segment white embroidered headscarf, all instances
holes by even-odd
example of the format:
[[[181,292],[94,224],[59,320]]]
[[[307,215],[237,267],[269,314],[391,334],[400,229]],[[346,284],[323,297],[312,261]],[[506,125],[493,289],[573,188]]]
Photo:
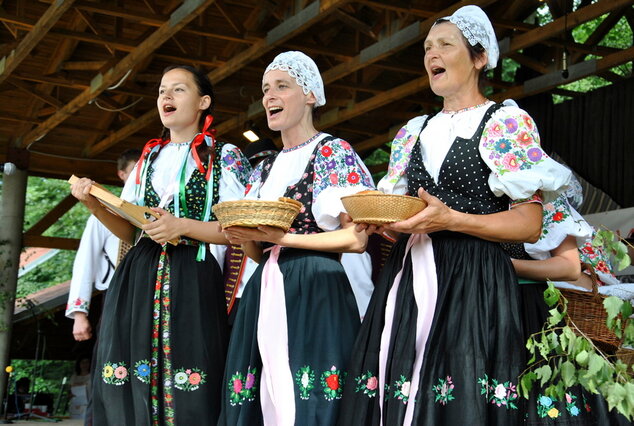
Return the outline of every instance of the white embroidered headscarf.
[[[303,94],[313,93],[316,99],[315,108],[326,104],[324,85],[318,68],[314,61],[308,56],[302,52],[298,51],[287,51],[276,56],[272,62],[267,67],[264,73],[277,69],[288,72],[290,76],[294,78],[297,83],[303,90]]]
[[[480,7],[473,5],[468,5],[460,8],[451,15],[444,18],[458,27],[471,46],[474,46],[479,43],[484,48],[487,53],[488,60],[485,67],[485,71],[496,67],[499,56],[499,48],[494,29],[487,15]]]

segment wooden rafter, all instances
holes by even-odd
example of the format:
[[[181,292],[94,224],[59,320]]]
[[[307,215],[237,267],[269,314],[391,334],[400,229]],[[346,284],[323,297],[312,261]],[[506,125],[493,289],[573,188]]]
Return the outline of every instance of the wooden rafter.
[[[169,20],[150,36],[142,42],[119,63],[104,74],[98,74],[91,83],[91,87],[87,89],[39,126],[27,134],[21,141],[21,147],[25,147],[40,138],[80,108],[84,106],[92,99],[123,76],[137,62],[148,56],[173,34],[177,32],[193,19],[215,0],[189,0],[173,13]]]
[[[75,205],[77,204],[78,200],[73,196],[69,194],[54,207],[42,218],[24,233],[25,236],[40,236],[52,225]]]
[[[245,66],[250,62],[262,56],[287,40],[298,34],[327,16],[338,8],[351,0],[331,0],[323,5],[321,1],[317,1],[268,32],[266,39],[261,40],[232,58],[223,65],[208,74],[209,78],[216,84]],[[86,153],[88,157],[94,157],[117,143],[123,138],[133,134],[158,118],[157,110],[152,109],[136,120],[96,144]]]
[[[18,47],[8,55],[0,60],[0,84],[4,81],[29,54],[32,50],[42,39],[59,19],[72,5],[74,0],[59,0],[52,4],[37,22],[33,28],[20,43]]]

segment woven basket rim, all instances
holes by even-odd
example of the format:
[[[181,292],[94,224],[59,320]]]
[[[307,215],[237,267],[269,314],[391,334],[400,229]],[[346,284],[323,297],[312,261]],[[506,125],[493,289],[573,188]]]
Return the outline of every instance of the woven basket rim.
[[[350,198],[352,199],[356,198],[375,197],[381,197],[400,198],[410,200],[415,200],[425,205],[425,201],[420,198],[407,195],[397,194],[388,194],[377,191],[375,192],[361,193],[351,194],[353,195],[342,196],[341,199],[346,199]]]

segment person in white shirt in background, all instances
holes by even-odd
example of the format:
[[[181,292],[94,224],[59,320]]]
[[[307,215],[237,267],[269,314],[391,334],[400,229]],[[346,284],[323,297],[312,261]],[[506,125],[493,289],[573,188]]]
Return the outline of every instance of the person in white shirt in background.
[[[92,326],[88,318],[90,303],[94,287],[98,290],[106,290],[113,275],[118,259],[120,240],[109,231],[101,222],[91,215],[87,221],[74,262],[68,300],[65,313],[66,317],[74,320],[73,335],[76,341],[82,341],[89,340],[92,336]],[[117,160],[117,174],[124,184],[142,152],[138,149],[130,149],[123,152]]]

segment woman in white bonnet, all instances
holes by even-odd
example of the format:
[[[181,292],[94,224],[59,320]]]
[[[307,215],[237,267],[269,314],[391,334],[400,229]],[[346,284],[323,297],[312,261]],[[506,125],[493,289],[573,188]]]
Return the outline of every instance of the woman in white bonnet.
[[[259,266],[246,286],[234,325],[228,354],[220,425],[326,425],[335,423],[345,380],[347,364],[360,321],[353,293],[339,258],[341,252],[362,252],[367,242],[366,232],[357,232],[351,223],[341,223],[345,212],[339,197],[374,187],[370,175],[358,156],[347,142],[315,129],[313,122],[313,109],[325,104],[324,86],[318,69],[312,59],[300,52],[285,52],[275,58],[262,76],[263,104],[270,129],[281,132],[283,151],[260,162],[251,176],[245,197],[273,200],[283,196],[301,201],[304,206],[287,234],[277,228],[261,227],[256,229],[232,227],[224,230],[231,242],[245,244],[248,253],[258,259],[262,248],[266,249]]]
[[[529,115],[516,106],[496,104],[485,97],[478,87],[481,73],[496,66],[499,54],[496,37],[488,17],[478,6],[466,6],[435,23],[424,42],[424,62],[432,91],[443,98],[443,110],[436,115],[416,117],[398,132],[392,144],[388,173],[377,187],[385,192],[417,195],[429,204],[423,211],[408,220],[380,227],[358,225],[368,232],[401,233],[379,279],[351,356],[339,425],[514,425],[525,420],[517,387],[518,377],[525,365],[518,283],[510,260],[499,243],[537,241],[541,228],[541,197],[552,198],[567,186],[571,172],[548,157],[540,148],[538,132]]]

